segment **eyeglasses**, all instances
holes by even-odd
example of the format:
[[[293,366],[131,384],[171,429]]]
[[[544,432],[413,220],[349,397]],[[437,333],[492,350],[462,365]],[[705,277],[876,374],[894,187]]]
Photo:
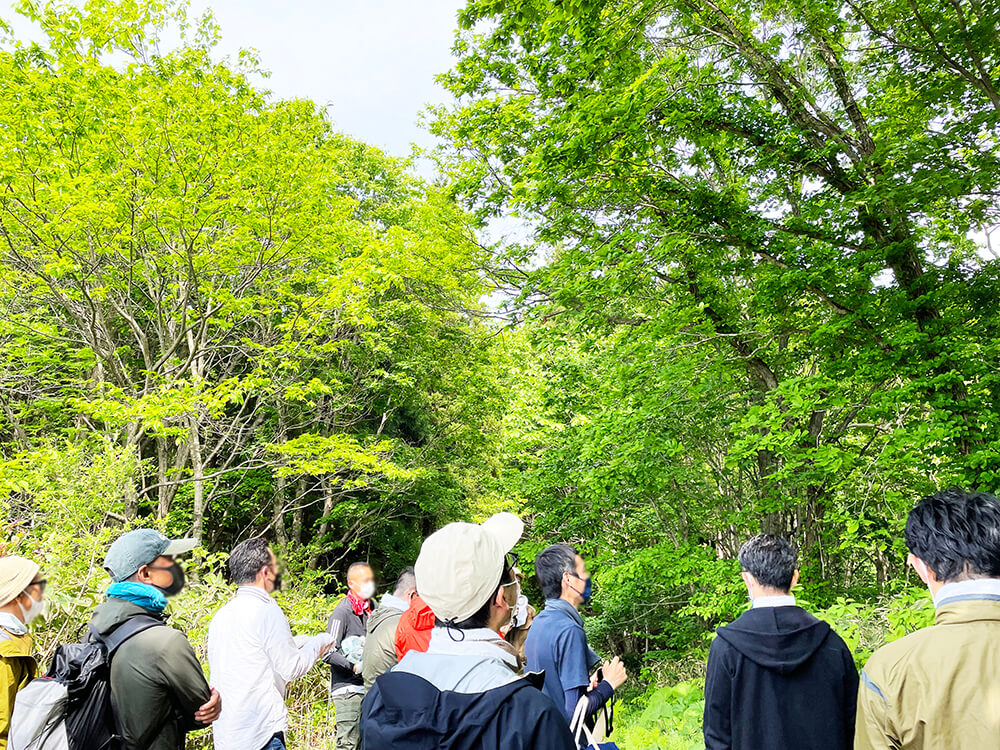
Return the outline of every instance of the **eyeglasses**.
[[[519,559],[519,555],[513,552],[509,552],[506,556],[506,560],[507,564],[512,570],[517,567]]]
[[[41,580],[34,581],[29,584],[28,588],[34,586],[38,586],[41,592],[44,593],[46,589],[48,583],[47,579],[39,579]]]

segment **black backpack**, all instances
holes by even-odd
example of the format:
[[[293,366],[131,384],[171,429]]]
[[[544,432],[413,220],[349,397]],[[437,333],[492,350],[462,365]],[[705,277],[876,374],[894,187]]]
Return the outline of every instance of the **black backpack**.
[[[165,624],[163,619],[149,615],[138,615],[123,622],[103,637],[91,626],[89,635],[82,643],[58,645],[46,676],[34,680],[18,693],[11,719],[8,750],[126,750],[121,728],[112,697],[110,681],[112,657],[122,644],[140,632]]]

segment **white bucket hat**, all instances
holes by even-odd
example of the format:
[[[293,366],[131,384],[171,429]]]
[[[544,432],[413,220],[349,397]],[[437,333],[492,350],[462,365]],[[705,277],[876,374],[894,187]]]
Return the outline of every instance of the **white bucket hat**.
[[[415,567],[417,591],[439,620],[450,622],[462,622],[476,613],[488,600],[501,582],[505,557],[520,539],[525,526],[519,517],[511,513],[498,513],[480,525],[468,523],[451,523],[431,535],[423,542]]]
[[[23,557],[13,556],[0,557],[0,606],[6,605],[22,593],[36,577],[39,571],[39,565]]]

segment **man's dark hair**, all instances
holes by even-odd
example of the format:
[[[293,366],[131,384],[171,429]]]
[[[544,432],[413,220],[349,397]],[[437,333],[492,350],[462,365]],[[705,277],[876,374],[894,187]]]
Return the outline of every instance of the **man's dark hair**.
[[[968,492],[955,487],[924,498],[918,502],[908,515],[905,532],[906,545],[912,553],[927,564],[939,581],[943,582],[982,577],[1000,578],[1000,500],[993,495],[983,492]]]
[[[742,570],[751,574],[760,585],[786,592],[790,591],[797,566],[797,554],[790,542],[783,537],[769,534],[760,534],[747,541],[740,549],[738,559]]]
[[[513,570],[505,561],[501,578],[497,586],[493,591],[490,597],[477,612],[465,620],[455,623],[445,622],[435,618],[435,626],[453,628],[461,630],[468,630],[479,629],[488,627],[492,604],[501,588],[515,581]]]
[[[415,569],[411,565],[402,570],[396,581],[393,591],[393,596],[400,597],[408,591],[416,589]]]
[[[238,585],[253,583],[260,569],[271,563],[271,552],[267,540],[263,537],[255,537],[240,543],[231,551],[228,563],[229,572],[234,583]]]
[[[576,575],[576,558],[579,554],[575,548],[567,544],[556,544],[548,547],[537,555],[535,561],[535,572],[545,599],[559,599],[562,595],[562,580],[565,573]]]

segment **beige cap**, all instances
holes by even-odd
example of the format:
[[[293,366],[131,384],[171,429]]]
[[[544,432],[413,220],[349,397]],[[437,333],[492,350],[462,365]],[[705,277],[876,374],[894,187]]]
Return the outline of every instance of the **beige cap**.
[[[37,575],[40,569],[36,563],[25,558],[14,556],[0,557],[0,606],[8,604],[25,590]]]
[[[506,554],[513,548],[522,535],[524,526],[520,518],[511,513],[501,513],[493,516],[481,525],[466,523],[450,523],[430,536],[423,542],[415,567],[418,592],[439,620],[461,622],[475,614],[489,599],[500,583]]]

